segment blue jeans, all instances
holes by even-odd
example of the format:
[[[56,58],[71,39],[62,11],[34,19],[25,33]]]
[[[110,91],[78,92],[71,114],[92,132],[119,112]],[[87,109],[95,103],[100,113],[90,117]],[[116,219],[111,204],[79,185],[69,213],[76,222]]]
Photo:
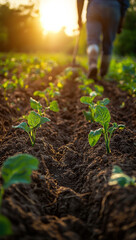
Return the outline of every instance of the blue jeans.
[[[120,9],[120,5],[118,1],[114,0],[93,0],[88,4],[87,13],[87,40],[88,46],[93,44],[100,45],[101,39],[101,34],[102,36],[102,47],[103,55],[111,55],[113,43],[114,40],[118,29],[120,17],[121,17]]]

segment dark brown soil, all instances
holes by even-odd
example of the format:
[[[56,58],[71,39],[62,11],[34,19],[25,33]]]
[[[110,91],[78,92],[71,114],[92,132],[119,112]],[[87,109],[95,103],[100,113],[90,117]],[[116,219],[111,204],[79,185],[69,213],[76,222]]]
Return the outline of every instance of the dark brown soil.
[[[39,159],[40,163],[38,171],[33,173],[31,185],[14,185],[5,193],[2,208],[2,213],[9,218],[12,223],[14,235],[3,239],[14,240],[110,240],[136,240],[136,187],[131,187],[121,188],[117,186],[111,187],[108,183],[113,165],[118,165],[124,170],[126,174],[136,176],[136,110],[135,99],[118,89],[115,82],[99,82],[105,89],[103,97],[109,97],[111,101],[108,107],[112,117],[111,122],[123,123],[127,127],[122,131],[117,130],[114,134],[111,140],[111,154],[107,155],[103,137],[101,137],[98,143],[95,147],[91,148],[88,142],[88,134],[90,130],[98,127],[99,125],[87,123],[83,115],[86,106],[80,103],[80,97],[84,94],[78,89],[78,84],[73,77],[66,82],[64,87],[58,100],[60,108],[60,112],[56,113],[50,111],[46,114],[52,121],[43,125],[37,132],[37,137],[35,147],[31,146],[30,141],[25,131],[13,129],[12,126],[18,124],[17,119],[30,111],[29,99],[33,92],[42,88],[40,82],[36,82],[30,85],[28,89],[23,91],[18,89],[16,92],[9,92],[7,103],[0,92],[0,165],[10,156],[19,153],[28,153],[33,155]],[[52,74],[52,81],[55,81],[55,77],[62,69],[57,68]],[[51,78],[45,78],[45,87]],[[124,108],[119,107],[125,101]],[[16,111],[18,106],[21,111]],[[40,101],[44,105],[44,101]]]

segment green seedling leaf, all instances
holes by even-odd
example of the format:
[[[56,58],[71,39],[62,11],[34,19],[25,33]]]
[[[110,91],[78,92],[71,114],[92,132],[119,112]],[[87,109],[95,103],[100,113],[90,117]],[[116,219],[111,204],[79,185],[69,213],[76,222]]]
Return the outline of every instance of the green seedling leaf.
[[[136,180],[133,176],[132,178],[127,175],[123,173],[122,169],[116,165],[113,167],[113,168],[111,177],[109,181],[109,185],[117,185],[117,183],[120,187],[124,187],[130,185],[135,185],[135,180]]]
[[[92,104],[93,100],[93,98],[86,96],[84,96],[80,98],[80,102],[86,104]]]
[[[101,135],[103,130],[102,129],[101,127],[100,129],[96,130],[95,131],[91,130],[88,136],[89,143],[91,147],[95,146],[99,139]]]
[[[122,169],[120,167],[116,165],[115,164],[112,170],[112,173],[116,173],[114,174],[119,173],[123,173]]]
[[[30,98],[30,105],[32,109],[39,111],[41,111],[42,107],[42,105],[40,104],[41,103],[32,98]]]
[[[93,121],[92,114],[89,110],[88,112],[85,111],[83,112],[85,117],[87,121]]]
[[[118,124],[117,123],[113,123],[113,126],[108,129],[109,134],[110,133],[114,133],[112,132],[118,128]]]
[[[49,107],[51,111],[58,112],[59,112],[59,108],[58,103],[55,99],[54,101],[50,102],[50,107]]]
[[[45,98],[45,92],[39,91],[35,91],[33,95],[36,96],[38,96],[42,98]]]
[[[22,129],[28,133],[30,132],[30,129],[28,125],[26,124],[28,123],[23,122],[21,123],[20,124],[16,126],[11,126],[16,129],[18,128]]]
[[[107,121],[104,125],[104,129],[107,133],[108,132],[109,124]]]
[[[35,127],[37,128],[41,126],[41,125],[47,122],[51,121],[51,120],[45,117],[41,117],[40,123]]]
[[[119,123],[118,128],[121,130],[125,128],[125,125],[124,124],[120,124]]]
[[[124,187],[127,183],[127,180],[125,176],[123,175],[125,174],[115,174],[114,177],[112,176],[110,181],[109,184],[112,185],[117,185],[117,183],[120,187]]]
[[[97,106],[96,109],[95,113],[95,117],[94,117],[96,122],[97,122],[101,124],[103,126],[106,124],[104,123],[109,123],[111,118],[109,110],[104,106]]]
[[[43,124],[47,122],[51,121],[51,120],[45,117],[41,117],[40,125],[41,124]]]
[[[108,129],[108,130],[109,133],[113,133],[115,130],[119,128],[120,129],[124,129],[125,127],[126,126],[122,124],[118,125],[117,123],[113,123],[113,126]]]
[[[0,237],[5,237],[3,236],[11,235],[12,234],[12,230],[10,220],[9,222],[8,218],[4,217],[6,216],[0,215]]]
[[[105,106],[110,103],[110,100],[107,98],[102,99],[104,100],[97,101],[97,104],[100,105]]]
[[[16,184],[23,183],[27,184],[31,182],[31,175],[33,170],[37,170],[39,162],[38,162],[37,158],[33,157],[32,155],[26,154],[19,154],[8,158],[4,163],[2,169],[1,174],[4,181],[4,182],[3,186],[5,190],[13,184]]]
[[[92,91],[93,90],[89,87],[85,85],[80,85],[79,88],[87,94],[90,94]]]
[[[28,124],[31,128],[35,128],[39,125],[41,120],[41,116],[37,113],[33,111],[29,113],[31,114],[28,115]]]
[[[101,94],[102,94],[104,90],[103,86],[98,85],[94,85],[95,91]]]
[[[84,81],[84,85],[86,85],[86,86],[91,84],[95,82],[94,81],[93,79],[85,79]]]

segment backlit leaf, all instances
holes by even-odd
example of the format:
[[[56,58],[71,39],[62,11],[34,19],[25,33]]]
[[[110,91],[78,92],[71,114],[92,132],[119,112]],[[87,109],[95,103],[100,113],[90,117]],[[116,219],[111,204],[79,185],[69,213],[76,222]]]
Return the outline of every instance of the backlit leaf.
[[[113,168],[111,177],[109,181],[109,185],[117,185],[117,184],[122,187],[124,187],[130,185],[135,185],[136,183],[135,184],[135,179],[133,176],[132,178],[125,174],[119,166],[115,165]]]
[[[105,124],[105,123],[109,123],[110,122],[110,118],[111,118],[109,110],[104,106],[97,106],[96,109],[95,113],[95,117],[94,117],[96,122],[100,123],[103,127]]]
[[[97,102],[97,104],[105,106],[110,103],[110,100],[108,98],[104,98],[104,99]]]
[[[12,234],[12,230],[10,220],[9,222],[8,218],[4,217],[6,216],[0,215],[0,237],[5,237],[3,236],[11,235]]]
[[[54,101],[50,102],[50,110],[55,112],[59,112],[59,108],[58,103],[55,99]]]
[[[94,85],[95,91],[101,93],[102,94],[104,90],[103,86],[98,85]]]
[[[28,123],[31,128],[36,128],[38,124],[39,124],[41,120],[41,116],[37,113],[33,111],[29,113],[31,114],[28,115]]]
[[[115,165],[114,166],[112,170],[112,173],[122,173],[123,172],[121,168],[119,166]]]
[[[87,121],[93,121],[92,114],[89,110],[88,112],[85,111],[83,112],[85,117]]]
[[[38,124],[36,128],[40,127],[41,125],[47,122],[51,121],[51,120],[45,117],[41,117],[40,123]]]
[[[40,104],[41,103],[32,98],[30,98],[30,105],[32,109],[37,110],[37,111],[42,109],[42,105]]]
[[[84,96],[80,98],[80,102],[86,104],[92,104],[93,98],[86,96]]]
[[[18,128],[22,129],[28,133],[30,132],[30,129],[26,122],[24,122],[20,123],[20,124],[16,126],[11,126],[14,128]]]
[[[100,129],[93,131],[91,130],[88,136],[89,143],[91,147],[95,146],[99,139],[102,133],[102,129],[100,127]]]
[[[45,98],[45,92],[39,91],[35,91],[33,95],[36,96],[38,96],[42,98]]]
[[[37,170],[39,162],[38,163],[38,159],[31,155],[27,154],[19,154],[8,158],[3,164],[1,174],[4,181],[4,186],[3,184],[4,190],[13,184],[24,183],[30,183],[31,181],[31,175],[33,170]]]

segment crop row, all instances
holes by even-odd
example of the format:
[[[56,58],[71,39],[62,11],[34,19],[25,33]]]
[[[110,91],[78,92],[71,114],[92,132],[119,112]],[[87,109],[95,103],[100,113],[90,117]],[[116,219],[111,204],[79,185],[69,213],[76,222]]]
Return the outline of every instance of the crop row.
[[[16,129],[19,128],[25,131],[29,136],[32,146],[34,146],[36,139],[36,132],[39,127],[43,124],[51,120],[45,116],[47,108],[48,109],[54,112],[58,112],[59,110],[58,102],[53,98],[60,95],[60,89],[63,88],[65,80],[71,77],[72,75],[71,69],[67,68],[59,75],[57,77],[58,79],[56,87],[55,84],[50,82],[48,87],[42,91],[35,91],[33,95],[40,98],[44,98],[46,107],[43,107],[39,101],[37,101],[31,97],[30,100],[30,106],[33,110],[29,114],[21,117],[26,121],[12,127]],[[31,182],[31,177],[32,171],[38,169],[39,161],[34,156],[27,154],[19,154],[8,158],[4,163],[1,170],[1,175],[3,180],[3,184],[0,188],[0,237],[6,236],[12,234],[12,229],[11,224],[8,218],[7,218],[1,214],[2,203],[2,199],[5,191],[8,188],[13,184],[23,183],[28,184]]]
[[[87,121],[91,123],[93,122],[97,123],[103,127],[101,127],[94,131],[92,129],[88,135],[88,140],[91,147],[95,146],[96,144],[99,140],[102,134],[104,135],[105,144],[106,146],[107,154],[111,154],[110,143],[111,137],[114,131],[118,129],[122,130],[122,129],[126,128],[124,124],[110,123],[111,116],[109,111],[107,107],[106,107],[110,102],[111,101],[107,98],[103,98],[105,99],[95,101],[96,98],[102,97],[102,96],[104,89],[101,85],[96,85],[93,79],[88,79],[84,73],[80,73],[80,77],[77,78],[77,81],[82,85],[79,85],[79,87],[86,96],[82,96],[80,99],[81,103],[86,104],[88,107],[88,111],[83,111],[84,116]],[[112,174],[109,181],[109,185],[115,185],[117,184],[121,187],[132,185],[136,186],[136,181],[135,177],[132,177],[132,178],[125,174],[119,166],[115,165],[112,170]],[[93,86],[94,91],[90,86],[89,85]]]

